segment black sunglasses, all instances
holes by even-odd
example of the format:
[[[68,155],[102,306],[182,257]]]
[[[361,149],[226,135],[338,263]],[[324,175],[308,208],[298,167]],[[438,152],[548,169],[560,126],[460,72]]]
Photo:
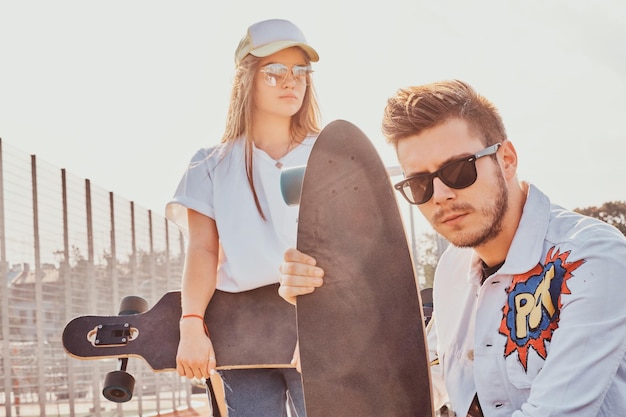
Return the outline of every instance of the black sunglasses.
[[[433,180],[436,176],[447,186],[454,189],[462,189],[470,186],[477,180],[477,173],[475,163],[477,159],[487,156],[495,154],[501,145],[501,143],[497,143],[486,148],[472,156],[468,156],[451,161],[447,163],[434,172],[425,174],[418,174],[407,178],[394,185],[394,188],[399,191],[409,203],[419,205],[427,202],[432,197],[434,190]]]

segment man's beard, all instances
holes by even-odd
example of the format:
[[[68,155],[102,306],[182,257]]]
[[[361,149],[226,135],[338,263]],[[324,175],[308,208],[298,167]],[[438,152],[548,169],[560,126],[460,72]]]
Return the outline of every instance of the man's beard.
[[[489,206],[484,206],[479,210],[487,222],[482,228],[475,232],[465,234],[459,233],[454,235],[449,238],[450,243],[458,247],[468,247],[473,248],[483,245],[497,237],[503,229],[504,217],[508,209],[508,190],[502,172],[498,171],[497,176],[498,174],[497,194],[488,200],[492,202]]]

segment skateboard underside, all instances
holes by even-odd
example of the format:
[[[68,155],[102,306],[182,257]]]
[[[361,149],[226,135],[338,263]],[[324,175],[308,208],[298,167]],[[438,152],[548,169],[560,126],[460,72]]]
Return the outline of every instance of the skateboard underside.
[[[433,416],[422,311],[411,257],[405,231],[387,172],[372,144],[358,128],[344,121],[335,121],[322,131],[313,149],[305,171],[300,201],[298,249],[316,258],[319,266],[325,270],[325,283],[312,294],[299,297],[297,304],[298,332],[307,417],[376,416]]]

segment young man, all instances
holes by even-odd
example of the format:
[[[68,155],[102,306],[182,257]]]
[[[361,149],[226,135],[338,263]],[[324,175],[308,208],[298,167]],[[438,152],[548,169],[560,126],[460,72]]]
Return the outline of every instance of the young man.
[[[416,204],[435,230],[452,243],[440,260],[436,273],[433,295],[436,308],[428,330],[428,341],[432,364],[433,389],[437,408],[448,400],[458,416],[626,416],[626,238],[616,229],[598,220],[580,215],[551,203],[548,197],[532,185],[517,179],[517,151],[507,138],[504,126],[496,108],[463,81],[446,81],[401,90],[387,102],[382,130],[395,149],[406,178],[394,186],[411,203]],[[323,283],[323,272],[308,255],[293,249],[286,252],[282,270],[280,294],[288,301],[295,303],[295,297],[312,292]]]

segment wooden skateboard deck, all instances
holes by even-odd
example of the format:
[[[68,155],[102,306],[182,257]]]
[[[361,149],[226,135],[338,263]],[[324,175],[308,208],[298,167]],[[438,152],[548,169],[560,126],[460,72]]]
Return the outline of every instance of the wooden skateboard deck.
[[[339,120],[331,123],[320,133],[307,164],[301,186],[297,245],[299,250],[316,258],[319,266],[325,270],[325,284],[310,295],[298,297],[296,312],[302,374],[307,417],[343,417],[364,416],[397,417],[433,416],[429,370],[422,309],[406,234],[388,174],[373,145],[360,129],[348,122]]]
[[[205,318],[216,354],[219,369],[229,369],[259,367],[290,367],[296,340],[295,310],[277,294],[278,283],[241,293],[229,293],[216,291],[206,311]],[[134,315],[82,316],[73,319],[65,327],[62,338],[64,348],[70,356],[81,359],[100,359],[114,357],[142,357],[154,371],[172,371],[176,369],[176,355],[180,337],[179,322],[181,315],[181,296],[179,290],[166,293],[149,311]]]

